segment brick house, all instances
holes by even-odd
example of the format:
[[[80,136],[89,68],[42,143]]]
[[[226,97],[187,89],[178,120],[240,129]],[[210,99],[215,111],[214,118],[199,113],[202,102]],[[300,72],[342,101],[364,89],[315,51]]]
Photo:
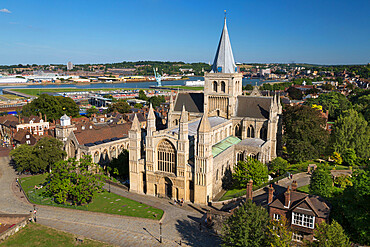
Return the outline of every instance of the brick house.
[[[325,200],[318,196],[299,192],[296,191],[297,185],[296,181],[293,181],[291,188],[289,186],[284,193],[277,195],[274,199],[274,189],[271,184],[268,190],[268,209],[269,215],[273,220],[278,220],[283,216],[287,219],[292,230],[294,231],[293,236],[293,240],[300,242],[303,240],[308,240],[312,242],[315,225],[324,222],[329,223],[330,206]]]

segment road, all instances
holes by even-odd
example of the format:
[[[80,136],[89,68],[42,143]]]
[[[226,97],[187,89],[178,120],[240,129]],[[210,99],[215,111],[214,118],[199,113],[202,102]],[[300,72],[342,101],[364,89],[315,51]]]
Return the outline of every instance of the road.
[[[183,246],[218,246],[220,242],[218,238],[212,233],[205,229],[199,230],[199,223],[202,219],[204,210],[200,207],[195,207],[191,205],[186,205],[182,207],[173,205],[169,200],[136,194],[128,192],[116,187],[111,187],[112,192],[144,203],[164,210],[165,214],[161,221],[162,227],[163,244],[159,243],[159,222],[153,220],[91,212],[44,206],[37,206],[37,222],[41,224],[78,235],[120,246],[179,246],[180,240]],[[9,164],[9,157],[0,157],[0,199],[0,211],[4,213],[28,213],[33,209],[33,205],[28,203],[16,185],[15,180],[17,176],[14,170]]]

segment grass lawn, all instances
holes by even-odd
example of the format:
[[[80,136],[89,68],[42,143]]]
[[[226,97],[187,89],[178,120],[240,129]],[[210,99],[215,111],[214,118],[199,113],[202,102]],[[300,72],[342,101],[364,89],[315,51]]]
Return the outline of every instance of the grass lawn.
[[[218,200],[221,201],[228,200],[230,199],[239,197],[246,194],[246,189],[234,189],[226,191],[226,193]]]
[[[34,247],[51,247],[49,246],[58,247],[75,246],[77,245],[83,247],[107,247],[111,245],[100,242],[88,239],[85,239],[83,243],[76,243],[76,237],[72,234],[60,231],[37,224],[31,223],[27,225],[17,233],[11,236],[1,243],[0,244],[1,247],[17,247],[21,246]]]
[[[52,198],[44,196],[45,188],[39,189],[35,189],[35,185],[40,186],[44,183],[47,176],[47,174],[42,174],[23,178],[21,180],[21,184],[29,199],[32,203],[51,206],[62,207],[74,209],[113,214],[136,217],[147,218],[156,220],[160,220],[163,214],[163,210],[155,208],[127,198],[111,193],[105,191],[97,194],[93,198],[92,202],[87,205],[83,205],[79,206],[59,204],[55,203]]]
[[[309,185],[305,185],[305,186],[298,187],[297,190],[299,192],[303,192],[309,194]]]

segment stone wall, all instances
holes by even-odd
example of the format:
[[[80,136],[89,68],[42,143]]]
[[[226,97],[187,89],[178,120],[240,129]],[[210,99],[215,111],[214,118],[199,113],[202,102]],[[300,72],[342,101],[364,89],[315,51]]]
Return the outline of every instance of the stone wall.
[[[0,214],[0,223],[2,224],[11,225],[15,225],[0,234],[0,241],[2,241],[14,234],[24,227],[29,221],[32,217],[32,215],[30,214]]]

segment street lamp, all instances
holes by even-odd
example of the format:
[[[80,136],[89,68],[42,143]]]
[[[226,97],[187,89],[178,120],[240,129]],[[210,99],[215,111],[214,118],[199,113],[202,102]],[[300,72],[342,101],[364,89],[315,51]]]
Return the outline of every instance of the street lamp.
[[[162,243],[162,222],[159,223],[160,229],[160,243]]]

